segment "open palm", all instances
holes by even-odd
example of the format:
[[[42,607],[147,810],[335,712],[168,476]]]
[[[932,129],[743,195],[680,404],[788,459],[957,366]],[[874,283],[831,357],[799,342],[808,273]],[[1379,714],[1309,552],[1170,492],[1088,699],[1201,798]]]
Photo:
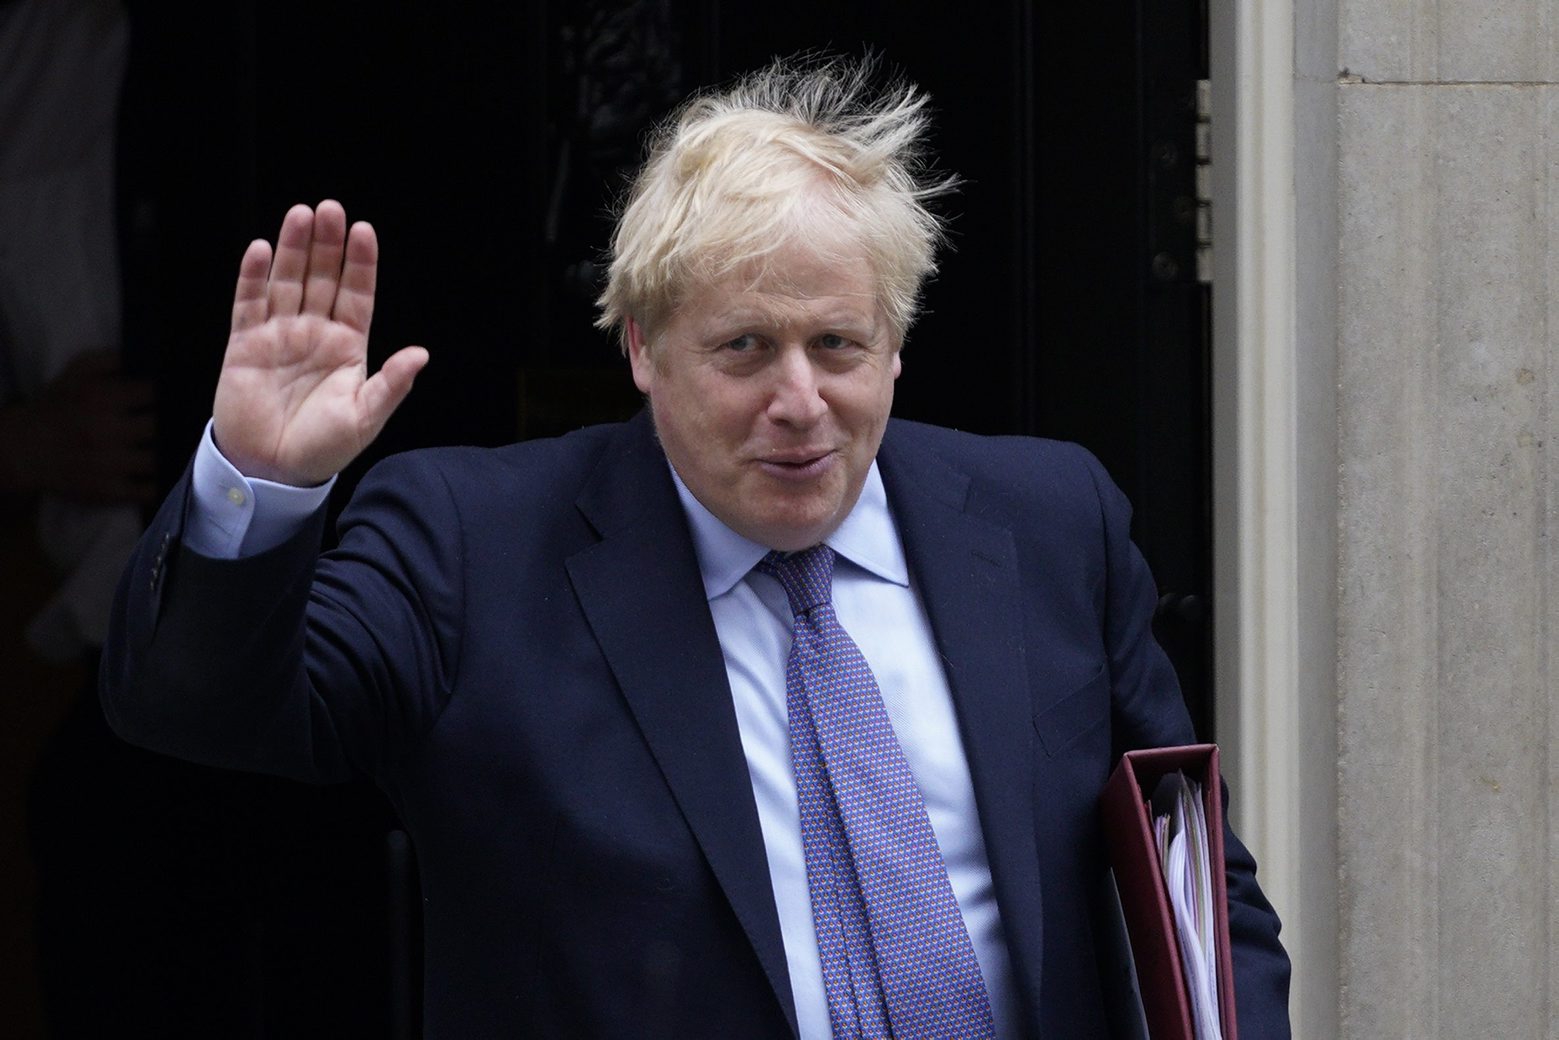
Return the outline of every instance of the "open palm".
[[[342,205],[327,199],[314,210],[298,204],[284,217],[274,252],[263,239],[251,243],[242,259],[236,288],[231,333],[214,402],[214,435],[220,451],[245,475],[301,486],[321,483],[340,471],[368,446],[406,395],[428,356],[422,347],[406,347],[387,359],[377,374],[367,375],[367,343],[373,308],[378,256],[377,239],[371,227],[361,221],[348,228]]]

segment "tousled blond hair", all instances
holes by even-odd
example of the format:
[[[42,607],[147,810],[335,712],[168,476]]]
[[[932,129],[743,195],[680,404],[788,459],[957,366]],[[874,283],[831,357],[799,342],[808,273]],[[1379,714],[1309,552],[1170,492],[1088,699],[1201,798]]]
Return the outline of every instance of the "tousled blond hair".
[[[931,174],[923,159],[926,96],[902,80],[875,88],[875,60],[807,59],[779,60],[721,92],[694,95],[651,136],[647,158],[624,199],[613,240],[608,284],[600,297],[598,327],[618,330],[625,351],[629,318],[653,332],[693,289],[745,270],[764,269],[767,261],[788,245],[804,240],[810,249],[863,249],[873,269],[883,310],[899,342],[916,316],[922,283],[935,269],[935,250],[945,237],[942,221],[927,209],[926,201],[953,188],[955,178]]]

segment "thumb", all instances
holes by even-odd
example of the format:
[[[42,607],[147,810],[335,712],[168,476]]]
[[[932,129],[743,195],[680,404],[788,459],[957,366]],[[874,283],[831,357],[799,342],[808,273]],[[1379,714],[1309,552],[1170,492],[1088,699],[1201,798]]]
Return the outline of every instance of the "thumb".
[[[368,438],[376,437],[389,418],[410,392],[416,376],[428,361],[429,355],[425,348],[418,346],[409,346],[397,352],[386,360],[379,371],[363,383],[357,395]]]

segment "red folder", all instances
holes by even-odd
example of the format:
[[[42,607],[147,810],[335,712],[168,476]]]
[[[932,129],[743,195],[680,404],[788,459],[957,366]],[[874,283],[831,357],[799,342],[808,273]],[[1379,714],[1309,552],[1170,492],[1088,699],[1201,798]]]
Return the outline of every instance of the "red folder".
[[[1148,803],[1159,779],[1179,769],[1201,785],[1208,832],[1213,902],[1215,906],[1219,1011],[1224,1040],[1237,1040],[1224,859],[1222,790],[1217,745],[1205,744],[1127,752],[1106,784],[1101,803],[1106,843],[1117,886],[1151,1040],[1195,1040],[1187,986]]]

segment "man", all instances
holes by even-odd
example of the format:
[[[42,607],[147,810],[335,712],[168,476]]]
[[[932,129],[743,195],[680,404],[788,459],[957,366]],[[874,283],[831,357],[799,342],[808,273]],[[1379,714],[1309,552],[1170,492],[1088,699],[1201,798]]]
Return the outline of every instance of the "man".
[[[289,211],[274,249],[256,241],[241,261],[231,337],[206,441],[127,570],[103,689],[108,714],[125,737],[199,760],[326,781],[365,773],[390,795],[416,842],[425,892],[427,1031],[438,1036],[1104,1036],[1106,1019],[1091,910],[1104,877],[1095,803],[1120,750],[1192,739],[1170,666],[1150,638],[1154,587],[1128,537],[1128,508],[1095,461],[1078,448],[1026,439],[984,439],[888,419],[902,342],[940,235],[917,159],[923,101],[911,87],[873,93],[860,66],[772,67],[723,94],[693,99],[656,139],[620,218],[601,323],[618,329],[649,412],[628,423],[498,450],[419,451],[376,466],[342,516],[340,548],[316,561],[324,487],[378,432],[428,357],[409,346],[364,378],[377,246],[332,201]],[[1286,1036],[1287,963],[1247,852],[1229,835],[1227,864],[1242,1033]]]

